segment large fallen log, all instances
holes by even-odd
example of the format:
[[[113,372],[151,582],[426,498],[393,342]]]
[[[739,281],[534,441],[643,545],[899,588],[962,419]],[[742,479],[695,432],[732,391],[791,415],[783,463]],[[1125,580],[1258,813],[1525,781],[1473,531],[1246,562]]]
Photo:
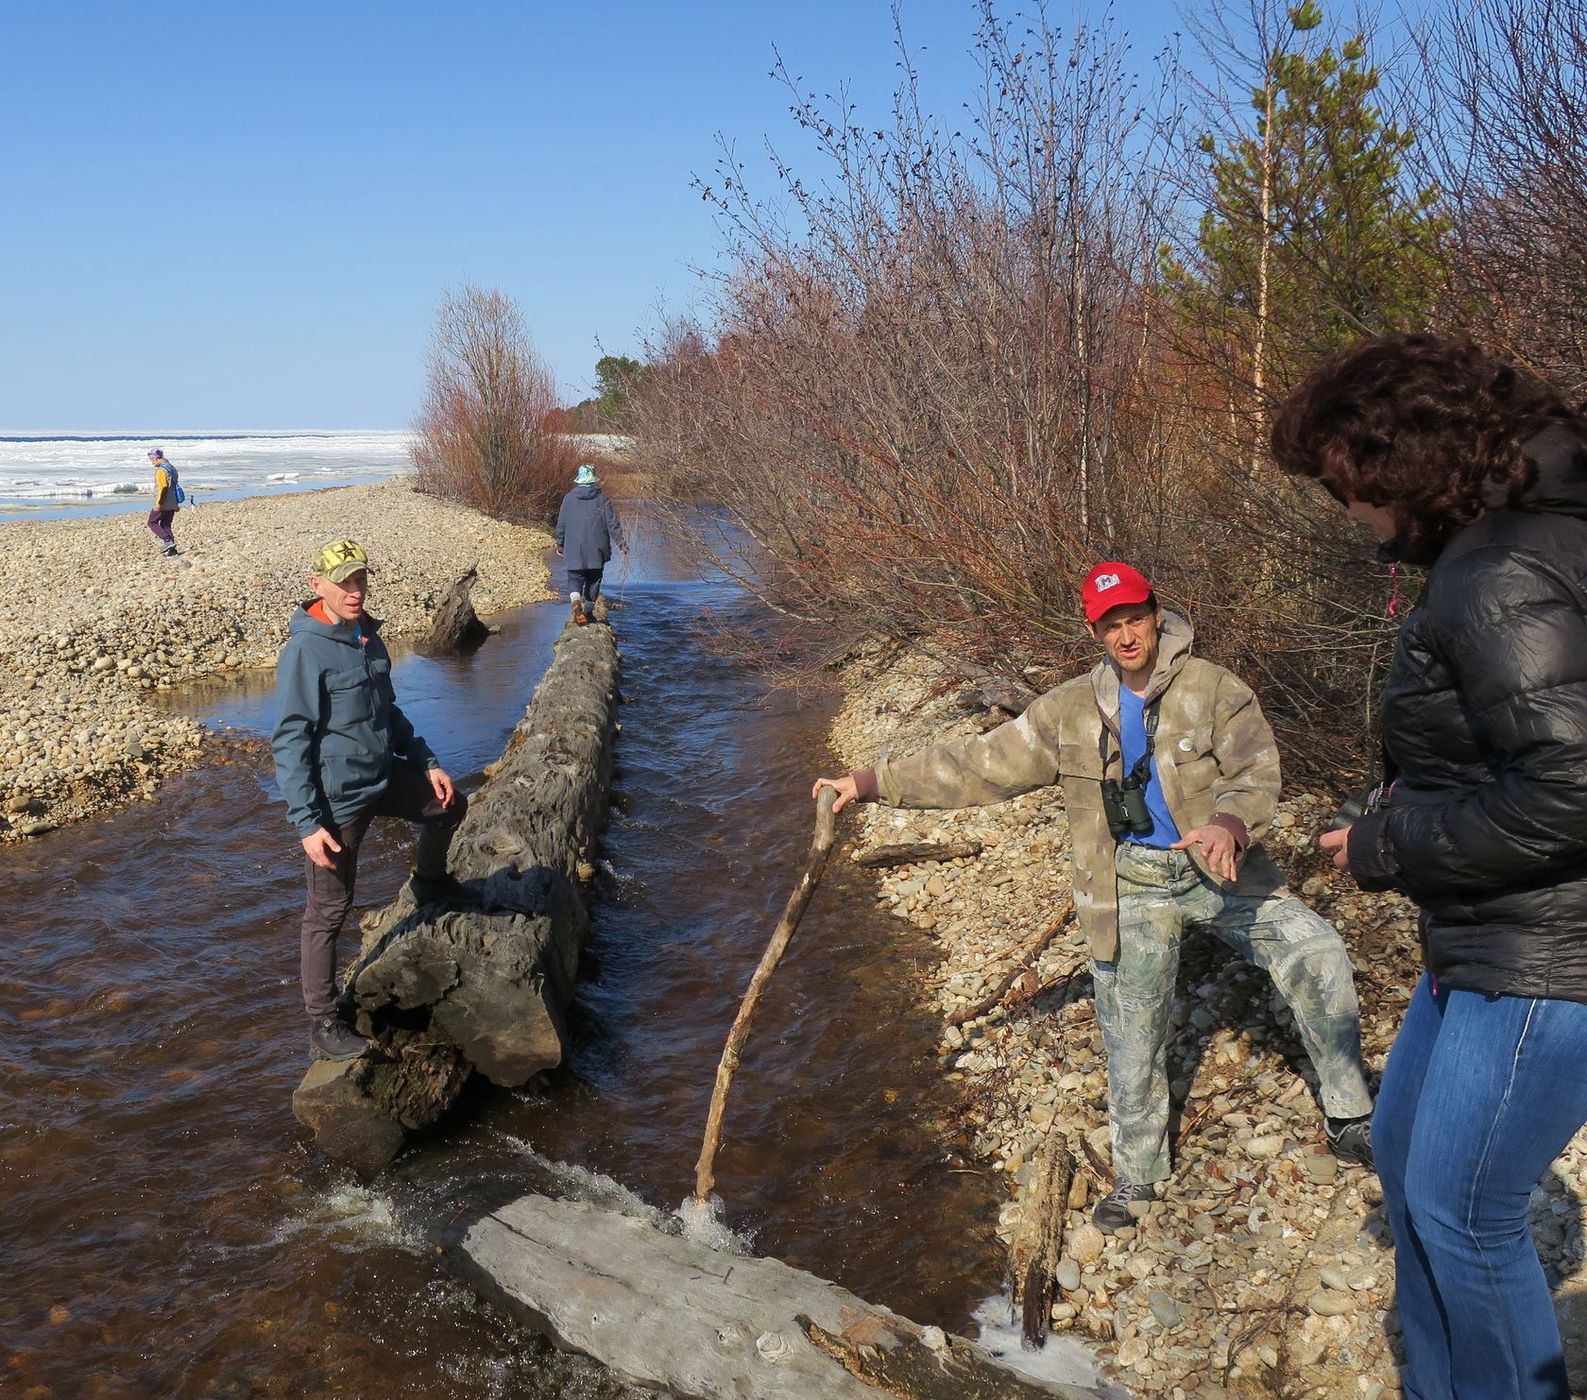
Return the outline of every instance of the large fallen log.
[[[630,1216],[580,1203],[527,1195],[451,1229],[442,1243],[447,1259],[469,1282],[566,1348],[591,1356],[629,1382],[700,1400],[874,1400],[883,1395],[959,1400],[970,1398],[1098,1400],[1102,1391],[1041,1380],[1019,1373],[973,1343],[915,1323],[778,1260],[725,1254]]]
[[[605,816],[617,702],[618,651],[610,627],[566,628],[528,710],[471,805],[452,845],[450,868],[461,884],[461,897],[448,903],[417,905],[407,886],[391,905],[365,921],[362,952],[346,979],[359,1030],[371,1038],[371,1050],[353,1061],[315,1063],[294,1094],[294,1111],[326,1153],[368,1175],[386,1166],[410,1134],[432,1125],[457,1098],[472,1071],[501,1086],[515,1086],[561,1062],[580,950],[589,926],[581,887]]]

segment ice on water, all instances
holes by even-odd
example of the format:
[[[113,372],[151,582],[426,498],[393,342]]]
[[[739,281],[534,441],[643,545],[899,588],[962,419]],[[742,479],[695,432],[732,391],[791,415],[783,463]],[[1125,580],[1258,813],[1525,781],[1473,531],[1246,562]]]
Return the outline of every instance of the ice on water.
[[[135,497],[151,492],[153,479],[146,452],[159,445],[180,473],[183,487],[199,501],[386,479],[410,471],[410,431],[329,431],[325,432],[182,432],[142,435],[126,433],[0,433],[0,515],[59,515],[137,508]]]

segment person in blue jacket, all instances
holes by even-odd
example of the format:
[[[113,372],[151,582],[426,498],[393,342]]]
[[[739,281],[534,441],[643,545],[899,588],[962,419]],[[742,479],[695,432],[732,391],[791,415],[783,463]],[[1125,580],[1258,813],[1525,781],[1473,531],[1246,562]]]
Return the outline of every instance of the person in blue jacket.
[[[569,595],[572,621],[581,625],[594,613],[594,605],[599,595],[605,565],[610,559],[613,548],[626,549],[620,524],[614,506],[602,489],[597,474],[590,464],[578,466],[573,489],[561,500],[556,527],[557,556],[566,558],[569,581],[572,586]]]
[[[411,888],[420,903],[455,892],[445,868],[451,839],[466,811],[467,801],[395,701],[389,653],[378,634],[380,622],[366,613],[369,558],[356,541],[342,540],[325,545],[315,556],[308,583],[315,596],[297,608],[277,666],[278,719],[272,743],[277,781],[305,855],[307,901],[301,927],[301,981],[312,1052],[329,1059],[353,1058],[368,1045],[337,1013],[336,942],[353,904],[359,847],[374,816],[393,816],[419,824],[418,857]]]

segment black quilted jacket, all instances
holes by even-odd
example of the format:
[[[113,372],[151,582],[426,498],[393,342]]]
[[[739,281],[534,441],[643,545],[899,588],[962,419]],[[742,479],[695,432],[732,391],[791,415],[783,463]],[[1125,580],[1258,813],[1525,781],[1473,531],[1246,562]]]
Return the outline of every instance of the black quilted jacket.
[[[1426,960],[1441,985],[1501,994],[1554,997],[1587,1002],[1587,564],[1587,424],[1552,427],[1525,445],[1539,472],[1520,509],[1495,510],[1458,533],[1438,556],[1421,599],[1402,626],[1384,697],[1384,739],[1399,774],[1390,805],[1351,827],[1348,847],[1351,872],[1365,889],[1401,888],[1422,908]]]

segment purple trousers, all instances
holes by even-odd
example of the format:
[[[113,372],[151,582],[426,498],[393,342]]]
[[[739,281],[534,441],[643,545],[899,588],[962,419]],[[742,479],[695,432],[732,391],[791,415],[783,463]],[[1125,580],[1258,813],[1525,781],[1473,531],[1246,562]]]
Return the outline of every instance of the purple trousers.
[[[176,513],[176,509],[162,510],[155,508],[150,511],[147,520],[147,527],[163,545],[169,546],[174,545],[174,537],[170,526]]]

